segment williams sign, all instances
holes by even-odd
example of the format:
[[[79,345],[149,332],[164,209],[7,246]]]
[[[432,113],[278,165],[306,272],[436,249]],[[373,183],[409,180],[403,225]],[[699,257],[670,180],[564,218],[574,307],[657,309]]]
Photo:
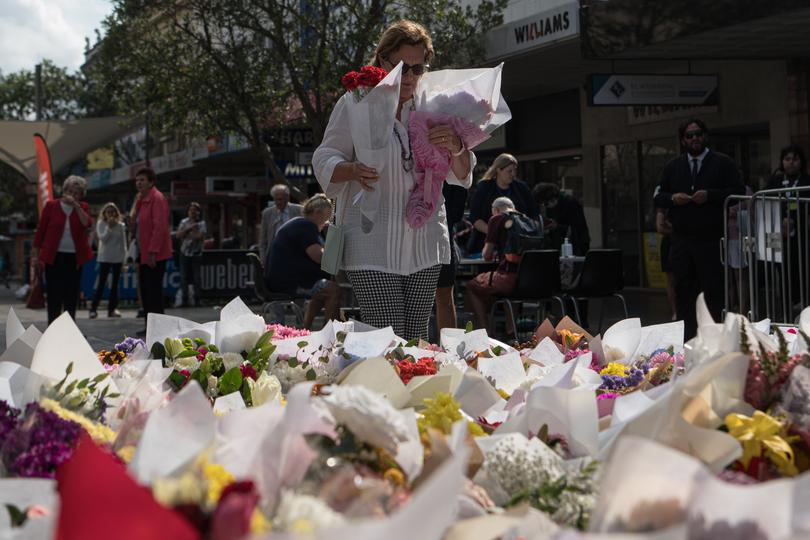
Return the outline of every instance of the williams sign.
[[[487,36],[487,58],[493,59],[544,46],[579,34],[579,2],[572,2],[501,26],[490,31]]]

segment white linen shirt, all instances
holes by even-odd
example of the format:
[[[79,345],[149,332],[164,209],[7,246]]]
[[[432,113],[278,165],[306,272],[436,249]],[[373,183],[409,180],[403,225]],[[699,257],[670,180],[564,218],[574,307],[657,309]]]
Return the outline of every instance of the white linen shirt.
[[[352,200],[361,189],[359,182],[332,183],[331,178],[337,164],[354,159],[354,149],[349,126],[346,101],[354,97],[347,93],[337,103],[332,113],[321,144],[313,154],[312,162],[316,178],[327,196],[336,199],[336,223],[344,225],[344,248],[340,268],[344,270],[372,270],[401,275],[409,275],[432,266],[450,263],[450,243],[443,197],[440,191],[436,210],[421,228],[412,229],[405,220],[405,208],[415,183],[412,173],[403,170],[400,144],[393,132],[390,134],[385,165],[377,182],[373,184],[375,190],[381,190],[381,202],[372,230],[365,234],[361,228],[361,213],[357,206],[352,205]],[[403,104],[400,121],[394,122],[406,151],[410,153],[409,137],[407,131],[408,119],[412,100]],[[472,185],[472,171],[476,164],[475,155],[470,151],[470,171],[466,178],[458,180],[451,169],[445,181],[468,188]]]

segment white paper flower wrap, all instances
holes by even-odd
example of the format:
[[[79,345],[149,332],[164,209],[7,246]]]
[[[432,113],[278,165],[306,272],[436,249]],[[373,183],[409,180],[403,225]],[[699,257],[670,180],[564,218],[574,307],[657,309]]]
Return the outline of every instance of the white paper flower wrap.
[[[337,422],[346,425],[356,438],[372,445],[381,447],[392,454],[396,453],[398,444],[407,440],[408,436],[407,424],[402,414],[390,404],[386,398],[362,386],[337,386],[333,391],[324,401]]]

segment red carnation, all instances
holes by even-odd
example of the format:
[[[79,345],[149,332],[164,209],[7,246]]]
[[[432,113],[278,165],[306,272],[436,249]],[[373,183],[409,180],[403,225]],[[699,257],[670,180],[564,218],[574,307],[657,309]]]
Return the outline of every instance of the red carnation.
[[[433,358],[428,357],[424,357],[415,362],[406,359],[395,363],[400,377],[403,383],[407,385],[413,377],[417,376],[434,375],[438,372]]]
[[[240,365],[240,369],[241,373],[244,378],[250,378],[256,381],[257,377],[257,372],[255,368],[250,364],[244,364]]]

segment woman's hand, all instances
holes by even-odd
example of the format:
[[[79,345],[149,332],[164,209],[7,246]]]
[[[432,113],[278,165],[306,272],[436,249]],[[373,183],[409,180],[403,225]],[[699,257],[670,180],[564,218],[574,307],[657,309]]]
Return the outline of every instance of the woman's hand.
[[[431,126],[428,132],[429,142],[435,146],[447,149],[453,154],[458,154],[462,148],[462,141],[455,132],[452,126],[444,124]]]
[[[376,169],[369,167],[359,161],[351,162],[352,170],[352,179],[357,180],[362,188],[363,189],[370,192],[374,190],[373,184],[379,180],[379,176]]]
[[[71,195],[67,194],[62,196],[62,201],[66,203],[68,205],[74,208],[75,208],[79,205],[78,204],[77,200]]]

